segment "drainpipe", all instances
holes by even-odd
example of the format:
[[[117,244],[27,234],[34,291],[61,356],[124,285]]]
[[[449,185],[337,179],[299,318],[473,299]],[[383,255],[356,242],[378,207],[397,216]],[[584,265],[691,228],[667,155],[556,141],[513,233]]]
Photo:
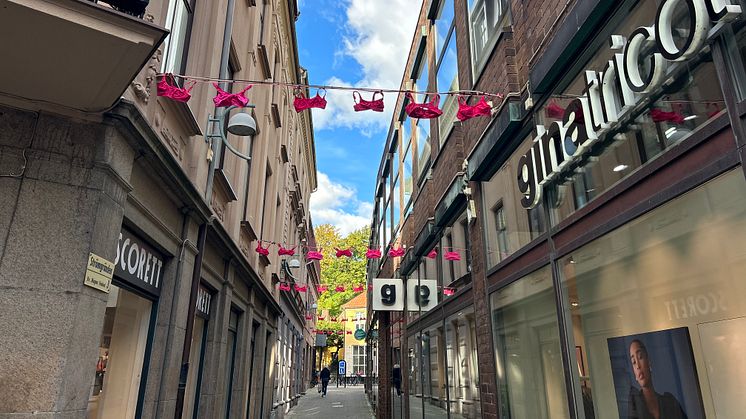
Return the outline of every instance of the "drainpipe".
[[[211,215],[210,219],[199,227],[197,246],[198,252],[194,264],[184,341],[183,346],[181,367],[178,386],[174,418],[181,419],[183,414],[184,403],[191,351],[192,338],[196,312],[196,305],[201,277],[201,272],[205,247],[207,230],[215,216]],[[227,0],[227,8],[219,76],[222,80],[227,76],[233,20],[234,0]],[[210,163],[205,197],[206,203],[210,206],[214,176],[215,164],[221,150],[221,143],[213,140],[213,158]],[[207,126],[208,131],[213,127]],[[195,400],[200,396],[195,395]],[[221,110],[220,119],[223,115]]]

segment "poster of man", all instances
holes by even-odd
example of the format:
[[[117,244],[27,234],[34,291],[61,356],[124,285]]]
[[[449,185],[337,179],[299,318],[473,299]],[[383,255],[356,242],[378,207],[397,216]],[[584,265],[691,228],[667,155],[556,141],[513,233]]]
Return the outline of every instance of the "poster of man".
[[[705,416],[689,333],[686,327],[606,339],[607,340],[620,419],[703,419]]]

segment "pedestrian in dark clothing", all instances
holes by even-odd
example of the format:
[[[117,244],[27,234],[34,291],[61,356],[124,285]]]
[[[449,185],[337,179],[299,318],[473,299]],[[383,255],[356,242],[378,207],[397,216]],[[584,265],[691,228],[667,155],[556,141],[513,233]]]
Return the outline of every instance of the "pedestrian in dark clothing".
[[[322,384],[322,397],[326,397],[327,391],[328,384],[330,380],[331,374],[330,370],[326,367],[324,367],[321,372],[320,375],[321,380]]]
[[[401,396],[401,381],[402,383],[401,369],[399,364],[395,364],[392,371],[392,380],[398,396]]]

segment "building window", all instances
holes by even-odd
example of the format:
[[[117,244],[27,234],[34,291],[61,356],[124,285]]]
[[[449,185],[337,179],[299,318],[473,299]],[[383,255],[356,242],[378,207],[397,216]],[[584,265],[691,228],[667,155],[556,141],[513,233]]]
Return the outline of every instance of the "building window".
[[[411,199],[413,191],[413,158],[412,145],[413,139],[408,128],[409,120],[406,120],[401,123],[400,136],[404,141],[402,144],[402,177],[403,181],[402,185],[403,189],[403,197],[405,217],[411,212]]]
[[[505,258],[527,245],[546,231],[546,226],[543,206],[540,204],[530,211],[522,207],[521,200],[526,198],[518,189],[515,179],[515,170],[523,154],[532,147],[534,137],[531,133],[524,140],[517,150],[492,176],[489,181],[481,182],[482,204],[486,237],[486,247],[488,268],[492,268]],[[500,210],[503,214],[498,217]]]
[[[456,33],[454,17],[454,0],[443,0],[438,10],[438,16],[434,22],[436,50],[435,60],[437,91],[459,91],[458,72],[458,62],[456,42]],[[448,95],[441,101],[443,115],[437,119],[439,140],[441,146],[445,142],[453,127],[458,109],[457,95]]]
[[[511,418],[532,418],[541,419],[570,418],[565,389],[562,358],[554,290],[550,268],[546,266],[493,293],[490,297],[498,388],[497,403],[501,407],[500,417]]]
[[[469,14],[469,19],[471,38],[471,45],[473,73],[476,79],[481,72],[504,27],[510,24],[509,17],[509,6],[507,0],[468,0]]]
[[[366,369],[366,346],[362,345],[352,345],[353,355],[352,369],[350,372],[352,376],[358,374],[364,377]]]
[[[166,73],[185,74],[186,61],[189,45],[189,40],[194,14],[194,8],[196,0],[171,0],[168,11],[166,22],[166,26],[170,31],[170,33],[164,42],[162,72]]]
[[[417,179],[421,181],[429,166],[430,162],[430,120],[426,119],[412,119],[413,132],[417,132],[414,141],[416,141],[417,147],[413,157],[417,157],[416,173]],[[429,57],[426,38],[423,37],[418,57],[419,67],[415,72],[414,91],[428,91],[429,81]],[[424,102],[429,99],[427,95],[416,95],[418,101]]]
[[[746,242],[746,185],[742,169],[738,167],[574,251],[559,261],[567,332],[572,358],[572,376],[580,411],[613,412],[621,417],[630,417],[629,410],[634,408],[640,417],[652,417],[642,400],[641,387],[646,386],[653,390],[671,417],[739,417],[746,409],[746,402],[740,389],[746,377],[746,363],[742,362],[746,339],[746,306],[741,302],[746,295],[744,255]],[[648,358],[646,364],[632,365],[640,356]]]

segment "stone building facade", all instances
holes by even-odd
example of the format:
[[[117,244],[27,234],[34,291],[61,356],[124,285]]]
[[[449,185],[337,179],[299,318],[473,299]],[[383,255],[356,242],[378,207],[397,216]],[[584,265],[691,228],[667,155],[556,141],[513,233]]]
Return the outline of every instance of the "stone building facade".
[[[440,96],[441,117],[430,122],[406,117],[404,95],[399,97],[380,163],[370,245],[385,250],[404,246],[406,254],[369,263],[369,344],[377,350],[369,356],[366,390],[379,418],[560,418],[627,417],[631,409],[643,410],[639,380],[629,354],[655,364],[656,392],[690,416],[742,411],[745,407],[734,386],[720,379],[742,377],[744,370],[724,360],[738,357],[733,350],[743,338],[743,310],[730,303],[744,293],[742,253],[731,249],[743,248],[745,182],[743,170],[745,6],[742,1],[568,1],[424,0],[402,82],[402,90],[477,91],[503,94],[492,99],[493,115],[454,123],[458,104],[454,96]],[[393,295],[406,301],[404,311],[372,310],[377,301],[393,304]],[[401,364],[402,395],[395,389],[394,364]],[[481,94],[463,97],[473,106]],[[447,251],[458,253],[458,260],[443,258]]]
[[[312,120],[309,113],[296,114],[290,105],[292,90],[258,85],[246,93],[254,107],[227,111],[212,104],[216,89],[206,81],[194,84],[188,103],[156,96],[157,74],[165,72],[234,80],[264,80],[307,85],[307,75],[299,64],[295,28],[298,11],[296,0],[243,1],[151,0],[143,11],[132,7],[137,2],[62,0],[35,2],[19,0],[4,6],[0,19],[9,36],[0,41],[0,49],[10,62],[3,66],[0,88],[0,294],[3,329],[0,339],[1,416],[65,418],[168,417],[283,417],[310,382],[314,342],[305,313],[315,302],[320,267],[297,257],[279,257],[275,245],[266,257],[254,251],[258,240],[302,246],[314,240],[308,202],[317,182]],[[233,147],[252,159],[242,160],[215,141],[231,115],[248,111],[257,122],[256,136],[240,138],[224,131]],[[309,293],[278,292],[277,283],[291,278],[311,285]],[[223,89],[238,93],[247,83],[221,83]]]

